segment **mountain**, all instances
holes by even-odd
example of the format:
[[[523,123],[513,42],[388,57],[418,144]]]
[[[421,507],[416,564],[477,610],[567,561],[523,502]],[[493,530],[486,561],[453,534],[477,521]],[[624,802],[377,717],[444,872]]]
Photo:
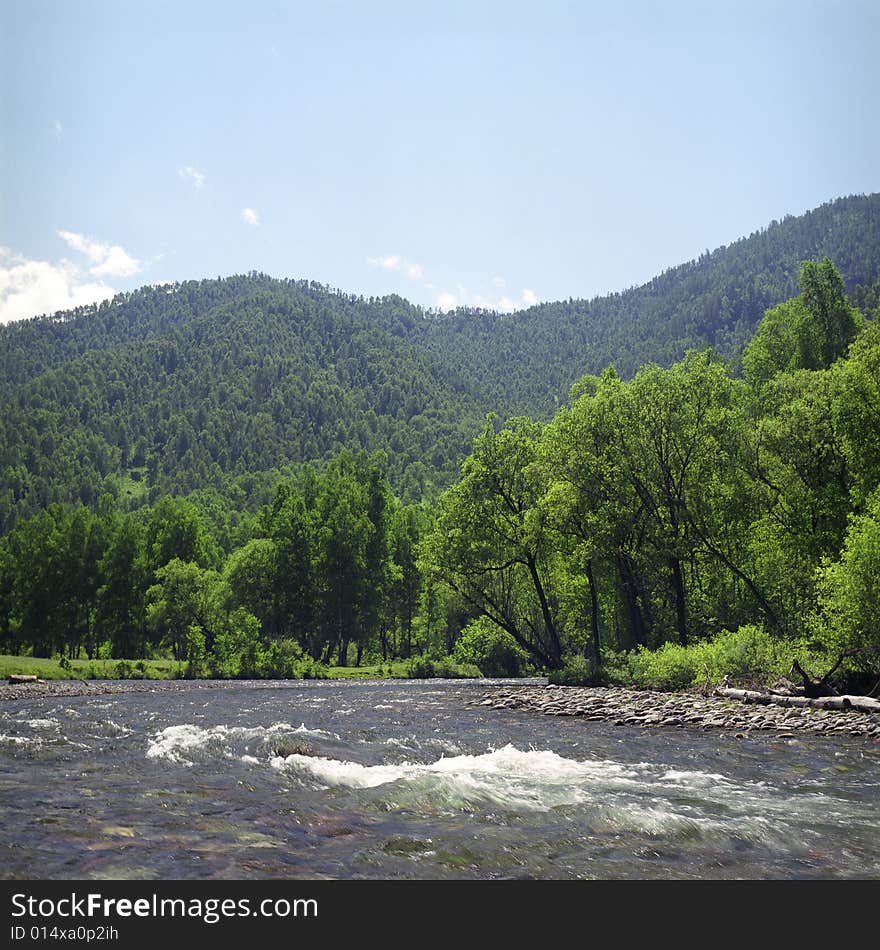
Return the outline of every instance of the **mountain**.
[[[584,372],[598,372],[611,362],[626,377],[648,360],[670,365],[688,349],[712,346],[735,361],[766,309],[796,294],[800,261],[828,256],[836,263],[855,299],[875,306],[880,275],[880,195],[840,198],[799,217],[787,217],[743,239],[667,271],[641,287],[599,298],[543,304],[509,316],[480,310],[429,313],[396,296],[367,299],[306,281],[281,280],[255,274],[145,288],[98,305],[0,327],[0,535],[19,519],[56,502],[96,503],[105,492],[134,506],[166,494],[218,491],[249,511],[265,501],[277,476],[307,461],[331,457],[344,448],[386,451],[393,488],[407,501],[430,498],[452,480],[487,412],[547,417]]]
[[[590,300],[571,300],[542,304],[509,316],[462,310],[445,319],[428,321],[421,327],[426,347],[473,376],[486,380],[492,401],[507,412],[548,416],[583,373],[599,373],[611,363],[626,379],[647,361],[671,366],[689,349],[714,348],[722,355],[736,360],[768,308],[797,294],[801,261],[829,257],[841,271],[848,291],[857,303],[869,303],[864,291],[880,279],[880,194],[840,198],[798,217],[789,216],[729,245],[668,270],[642,286]]]

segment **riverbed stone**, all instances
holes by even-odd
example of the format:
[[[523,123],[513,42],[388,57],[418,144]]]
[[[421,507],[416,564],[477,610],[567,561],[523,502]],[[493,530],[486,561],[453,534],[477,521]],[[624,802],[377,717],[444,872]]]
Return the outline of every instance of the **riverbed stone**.
[[[794,738],[800,731],[816,735],[839,735],[880,737],[880,714],[822,710],[809,707],[787,707],[753,703],[740,703],[735,700],[689,693],[667,694],[644,690],[633,690],[616,687],[551,687],[530,685],[488,693],[482,704],[504,709],[516,708],[548,715],[578,717],[587,722],[606,722],[624,726],[697,728],[703,730],[734,730],[734,738],[745,738],[747,734],[773,732],[778,738]]]

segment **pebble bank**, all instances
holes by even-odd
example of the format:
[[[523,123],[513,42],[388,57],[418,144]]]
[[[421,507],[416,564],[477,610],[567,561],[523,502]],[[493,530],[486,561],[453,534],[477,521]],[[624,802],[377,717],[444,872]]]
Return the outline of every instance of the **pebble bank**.
[[[773,732],[777,737],[794,738],[799,734],[848,735],[880,740],[880,714],[752,704],[693,692],[681,693],[665,693],[613,687],[561,687],[552,685],[497,687],[479,697],[472,705],[503,709],[533,711],[547,715],[580,717],[587,721],[611,722],[617,725],[672,728],[720,729],[730,732],[737,738],[764,731]]]

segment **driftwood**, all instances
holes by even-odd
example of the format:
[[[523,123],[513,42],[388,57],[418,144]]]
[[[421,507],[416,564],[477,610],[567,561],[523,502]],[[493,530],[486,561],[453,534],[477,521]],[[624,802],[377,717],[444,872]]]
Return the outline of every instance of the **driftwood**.
[[[35,675],[17,674],[10,674],[8,677],[8,683],[13,684],[18,684],[35,683],[40,684],[45,682]]]
[[[793,660],[789,675],[796,674],[801,677],[803,685],[802,690],[804,696],[814,698],[839,695],[829,682],[830,677],[850,653],[846,652],[841,654],[832,668],[821,678],[815,679],[802,668],[797,659]]]
[[[795,696],[741,689],[720,687],[714,690],[715,695],[738,700],[748,703],[769,704],[794,707],[809,707],[822,709],[847,710],[870,713],[880,712],[880,700],[865,696],[848,695],[815,697]]]

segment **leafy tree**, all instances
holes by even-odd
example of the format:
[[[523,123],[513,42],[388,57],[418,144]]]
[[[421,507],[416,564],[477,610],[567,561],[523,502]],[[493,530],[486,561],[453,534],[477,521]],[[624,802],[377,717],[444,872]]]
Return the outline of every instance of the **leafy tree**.
[[[227,614],[226,607],[229,602],[229,588],[215,571],[201,568],[195,563],[174,558],[155,572],[157,583],[150,587],[146,595],[147,606],[146,611],[148,625],[159,643],[170,648],[176,661],[187,659],[189,645],[194,642],[200,651],[212,652],[215,638],[223,629]]]
[[[121,658],[145,657],[147,635],[144,597],[150,579],[145,550],[145,531],[134,517],[123,517],[113,522],[106,551],[100,563],[100,572],[103,582],[98,591],[95,625],[97,640],[110,642],[111,656]]]
[[[849,351],[848,358],[837,363],[833,369],[833,400],[832,411],[834,432],[847,463],[855,491],[857,504],[863,505],[872,492],[880,485],[880,363],[880,324],[868,323]]]
[[[841,274],[827,256],[822,262],[806,261],[802,264],[800,275],[801,294],[796,298],[785,302],[767,312],[756,333],[744,350],[743,367],[747,378],[754,387],[765,383],[777,373],[803,369],[813,370],[826,369],[842,356],[859,331],[862,321],[861,316],[847,301]]]
[[[820,602],[819,629],[829,637],[835,649],[842,651],[853,650],[863,651],[859,658],[863,668],[877,665],[877,655],[880,650],[880,493],[875,493],[864,514],[853,516],[839,560],[826,560],[819,573]]]
[[[541,665],[554,669],[562,664],[563,646],[558,625],[558,599],[552,574],[557,553],[538,503],[546,489],[538,461],[541,426],[527,419],[514,419],[498,432],[491,417],[470,456],[462,465],[462,480],[440,498],[436,524],[425,549],[433,571],[469,604],[505,631]]]
[[[527,655],[508,632],[500,628],[484,615],[466,626],[456,644],[453,656],[458,664],[477,666],[482,674],[489,677],[517,677],[522,675],[527,659]]]
[[[278,546],[272,538],[256,538],[231,553],[224,567],[223,576],[230,589],[232,601],[257,617],[265,634],[271,637],[278,637],[283,633],[282,608],[279,595],[279,579]]]

